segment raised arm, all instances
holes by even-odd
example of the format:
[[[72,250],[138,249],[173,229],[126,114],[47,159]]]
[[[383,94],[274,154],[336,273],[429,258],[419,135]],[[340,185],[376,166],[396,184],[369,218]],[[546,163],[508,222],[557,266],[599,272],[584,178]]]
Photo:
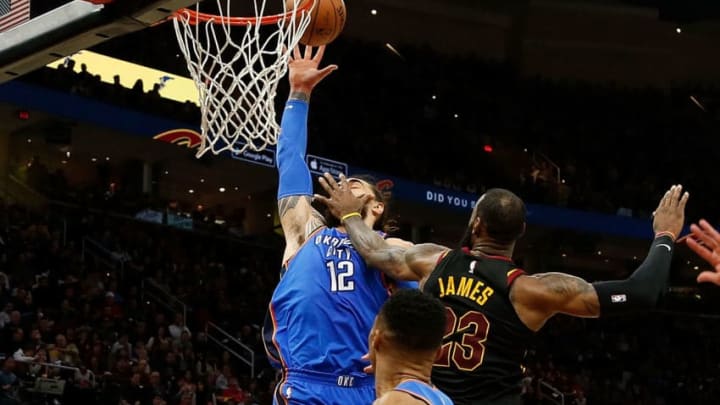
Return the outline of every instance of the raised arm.
[[[649,310],[655,307],[668,279],[676,236],[682,230],[685,207],[689,194],[682,195],[682,186],[673,186],[664,196],[655,214],[654,226],[656,237],[645,260],[630,277],[624,280],[589,283],[582,279],[571,275],[560,273],[546,273],[519,277],[511,287],[510,298],[521,320],[532,330],[539,330],[549,318],[558,313],[562,313],[579,317],[595,317]]]
[[[419,281],[423,282],[430,274],[441,257],[449,248],[433,244],[425,244],[413,245],[406,242],[390,239],[385,239],[367,225],[359,214],[370,196],[357,197],[351,192],[346,177],[341,174],[339,184],[327,173],[318,180],[329,196],[314,195],[315,199],[325,204],[336,217],[340,218],[355,248],[365,260],[367,264],[380,270],[396,280]]]
[[[305,161],[307,142],[307,120],[310,96],[313,88],[325,77],[338,67],[332,64],[319,71],[318,67],[324,54],[324,47],[320,47],[313,58],[311,47],[306,47],[304,55],[300,55],[300,50],[295,48],[289,63],[290,96],[283,114],[277,152],[277,165],[279,174],[278,203],[279,216],[286,242],[283,263],[296,253],[309,234],[324,224],[322,216],[312,208],[312,179]]]
[[[422,284],[432,272],[442,255],[450,249],[440,245],[428,243],[409,246],[400,246],[392,244],[370,228],[365,223],[359,216],[352,216],[342,222],[354,246],[369,266],[379,269],[395,280],[418,281]]]

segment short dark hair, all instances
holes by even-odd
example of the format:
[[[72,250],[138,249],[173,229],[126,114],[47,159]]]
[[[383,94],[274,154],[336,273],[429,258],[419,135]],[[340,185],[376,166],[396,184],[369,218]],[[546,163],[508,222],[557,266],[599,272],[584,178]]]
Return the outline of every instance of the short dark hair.
[[[394,343],[407,351],[435,351],[441,346],[445,330],[446,318],[445,308],[439,300],[415,289],[404,289],[396,292],[388,299],[382,307],[379,314],[380,321],[385,325]]]
[[[523,233],[526,219],[526,208],[524,202],[514,193],[505,189],[495,188],[487,191],[478,202],[478,206],[477,213],[482,222],[489,237],[499,242],[508,243],[513,242],[519,238]]]

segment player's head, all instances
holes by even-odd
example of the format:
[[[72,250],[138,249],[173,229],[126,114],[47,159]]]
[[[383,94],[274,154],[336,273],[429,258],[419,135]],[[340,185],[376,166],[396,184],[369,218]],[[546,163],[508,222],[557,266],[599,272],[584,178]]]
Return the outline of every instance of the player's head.
[[[382,193],[376,185],[376,181],[371,176],[359,175],[355,175],[347,179],[349,185],[352,192],[359,198],[365,195],[371,195],[372,197],[365,205],[361,213],[363,220],[369,216],[373,219],[373,229],[380,230],[387,232],[391,230],[386,222],[387,212],[387,202]],[[326,208],[325,219],[329,227],[335,227],[340,225],[340,221],[332,216]]]
[[[425,361],[430,366],[442,344],[446,321],[445,308],[440,301],[416,289],[405,289],[395,292],[383,305],[377,317],[369,336],[369,352],[371,363],[376,364],[377,355],[389,354],[409,360]]]
[[[516,194],[504,189],[495,188],[489,190],[479,198],[472,213],[468,227],[461,243],[463,247],[472,247],[477,240],[484,239],[499,244],[508,245],[512,244],[521,237],[525,230],[526,212],[525,204]]]

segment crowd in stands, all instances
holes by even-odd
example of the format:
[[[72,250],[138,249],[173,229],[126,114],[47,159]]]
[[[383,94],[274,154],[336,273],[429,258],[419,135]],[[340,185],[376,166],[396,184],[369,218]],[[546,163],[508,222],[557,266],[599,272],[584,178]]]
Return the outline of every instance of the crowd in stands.
[[[312,106],[310,150],[314,153],[418,181],[473,193],[495,185],[517,190],[530,201],[625,215],[647,216],[668,183],[682,182],[695,194],[690,211],[715,216],[714,191],[720,189],[703,152],[712,151],[716,119],[688,100],[694,94],[715,94],[715,90],[686,86],[674,90],[621,88],[611,85],[554,82],[538,78],[521,78],[506,66],[473,58],[440,56],[427,49],[401,47],[402,59],[375,44],[339,42],[328,49],[327,63],[338,63],[343,68],[319,87]],[[267,404],[276,377],[265,362],[258,334],[270,293],[276,282],[280,249],[243,245],[231,238],[215,238],[91,213],[71,214],[67,238],[48,218],[49,213],[34,213],[18,206],[1,206],[0,269],[7,279],[0,278],[0,350],[6,357],[0,379],[11,387],[0,392],[0,405],[15,404],[20,396],[38,396],[17,386],[40,376],[65,379],[68,404],[79,399],[100,403],[205,404],[210,397],[229,398],[228,403]],[[720,394],[714,377],[720,367],[718,320],[661,315],[601,322],[560,318],[547,325],[527,359],[526,402],[539,403],[541,380],[550,383],[578,404],[713,404]],[[43,69],[27,78],[35,83],[196,124],[200,115],[192,103],[181,104],[158,97],[162,90],[154,83],[138,82],[133,89],[103,83],[81,66],[81,73],[72,73],[72,59],[61,70]],[[146,47],[129,49],[121,40],[107,43],[97,51],[176,73],[184,73],[184,61],[174,53],[175,39],[165,26],[129,37],[132,42],[151,34]],[[256,379],[250,379],[246,366],[210,342],[203,326],[212,319],[256,351]],[[191,308],[187,319],[152,302],[142,302],[141,280],[151,278]],[[82,238],[89,237],[127,262],[122,271],[82,257]],[[493,153],[484,152],[484,145],[492,145]]]
[[[281,245],[263,247],[246,245],[227,237],[213,237],[103,214],[93,214],[57,206],[38,212],[15,205],[0,204],[0,353],[4,358],[0,372],[0,404],[45,403],[50,397],[62,404],[202,404],[215,403],[238,404],[270,404],[276,376],[264,357],[259,332],[270,293],[276,281]],[[548,403],[540,398],[562,394],[567,404],[667,405],[679,403],[712,404],[720,393],[715,380],[720,364],[717,342],[720,337],[719,320],[685,315],[659,314],[598,321],[562,317],[552,320],[534,342],[526,361],[525,397],[528,404]],[[250,378],[249,368],[211,340],[205,326],[210,319],[253,350],[256,357],[255,378]],[[144,294],[149,280],[187,305],[187,319],[179,307],[166,308]],[[38,381],[65,381],[64,395],[47,394],[40,388]],[[83,246],[83,240],[90,240],[116,259],[111,261]]]
[[[668,405],[685,403],[704,404],[716,403],[720,390],[717,383],[720,358],[717,342],[720,337],[720,324],[717,318],[709,319],[663,314],[653,314],[645,317],[630,317],[622,319],[589,320],[560,316],[552,320],[541,333],[536,345],[527,356],[526,398],[528,403],[535,403],[541,395],[554,396],[549,390],[538,387],[538,381],[544,381],[565,395],[566,403],[635,405],[644,404]]]
[[[267,404],[276,377],[262,353],[259,330],[277,273],[269,268],[280,259],[270,250],[225,239],[213,240],[207,237],[121,218],[55,209],[53,213],[62,212],[63,223],[53,220],[49,212],[34,212],[16,205],[0,204],[0,351],[2,359],[0,404],[43,403],[50,398],[65,404],[164,404],[205,405],[209,403],[232,404]],[[143,300],[142,281],[148,279],[186,305],[187,318],[179,306],[169,307],[160,304],[174,301]],[[255,378],[251,378],[250,368],[227,350],[242,351],[232,345],[233,339],[249,347],[256,353]],[[220,336],[226,347],[214,344],[206,328],[208,320],[213,320],[233,337]],[[115,261],[92,255],[82,242],[87,238],[114,257]],[[41,387],[44,379],[65,381],[63,396]],[[118,261],[124,262],[121,268],[111,264]]]

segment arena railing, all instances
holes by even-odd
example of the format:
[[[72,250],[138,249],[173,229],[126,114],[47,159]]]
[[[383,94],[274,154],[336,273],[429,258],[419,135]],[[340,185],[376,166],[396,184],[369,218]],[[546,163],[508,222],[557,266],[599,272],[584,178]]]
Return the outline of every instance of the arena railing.
[[[551,403],[558,405],[565,405],[565,395],[559,390],[550,384],[545,381],[541,379],[538,382],[538,391],[540,394],[540,400],[546,400]]]
[[[35,209],[42,209],[46,207],[48,203],[48,199],[43,195],[18,178],[13,175],[9,174],[3,179],[0,179],[0,195],[10,202],[19,203],[25,206]]]
[[[183,302],[177,298],[169,291],[152,279],[146,278],[141,281],[141,299],[144,303],[150,300],[160,305],[172,313],[182,313],[183,321],[184,325],[187,325],[188,306]]]
[[[557,184],[561,184],[562,180],[562,176],[560,167],[552,160],[548,156],[541,152],[537,151],[533,151],[532,158],[533,162],[537,163],[541,160],[544,161],[552,167],[553,167],[556,173],[555,179]]]
[[[206,334],[209,339],[244,363],[250,368],[251,374],[251,378],[255,378],[255,352],[248,346],[244,344],[238,339],[234,337],[217,325],[212,322],[208,322],[206,326]],[[233,344],[242,351],[246,352],[246,355],[242,355],[229,345]]]
[[[96,260],[108,267],[110,269],[119,271],[120,280],[124,279],[125,265],[127,259],[120,254],[111,251],[106,248],[100,243],[88,237],[83,237],[82,242],[81,260],[85,262],[87,255],[91,256]]]
[[[216,324],[212,322],[208,322],[205,326],[205,332],[209,340],[228,352],[250,368],[251,378],[255,378],[255,353],[252,348],[244,344],[238,339]],[[142,281],[141,288],[141,296],[142,302],[147,302],[151,300],[157,304],[174,313],[182,312],[183,316],[183,321],[187,326],[187,314],[191,309],[182,301],[176,297],[169,291],[152,279],[147,278]]]

